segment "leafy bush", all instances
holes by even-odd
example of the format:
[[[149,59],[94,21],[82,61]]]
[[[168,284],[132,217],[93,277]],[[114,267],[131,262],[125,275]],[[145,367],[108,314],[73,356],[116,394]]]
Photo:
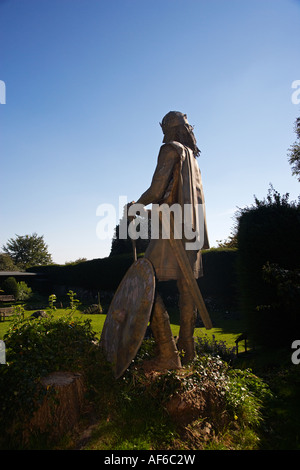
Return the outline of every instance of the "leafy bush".
[[[27,300],[31,297],[32,293],[32,289],[23,281],[22,281],[18,283],[18,287],[17,300],[23,300],[21,301]]]
[[[3,282],[2,287],[3,291],[8,295],[12,295],[14,296],[16,300],[27,300],[31,297],[32,293],[32,289],[23,281],[17,282],[15,278],[16,277],[9,277]]]
[[[265,400],[272,399],[272,393],[267,385],[258,377],[252,373],[251,369],[242,370],[238,369],[232,369],[228,371],[228,381],[226,387],[226,400],[228,405],[232,410],[234,414],[240,418],[245,424],[258,425],[262,418],[262,414],[261,409]]]
[[[65,370],[77,371],[84,369],[84,365],[89,366],[89,358],[94,346],[93,342],[95,337],[89,320],[74,319],[70,314],[54,320],[51,315],[47,318],[30,318],[24,320],[20,317],[15,319],[9,331],[4,337],[6,348],[6,355],[7,365],[0,368],[0,388],[1,392],[0,413],[0,421],[7,423],[16,418],[25,420],[36,408],[46,392],[40,385],[40,378],[54,371]]]

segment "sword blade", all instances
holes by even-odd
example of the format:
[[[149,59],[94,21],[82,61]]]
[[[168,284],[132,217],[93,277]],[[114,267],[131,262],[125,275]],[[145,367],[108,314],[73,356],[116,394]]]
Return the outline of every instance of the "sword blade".
[[[196,280],[188,258],[183,245],[182,240],[178,238],[178,234],[175,226],[175,234],[174,231],[174,218],[172,212],[170,212],[170,226],[166,227],[166,230],[170,228],[170,237],[169,241],[174,251],[177,261],[185,279],[189,285],[190,291],[200,315],[204,325],[206,329],[212,329],[212,323],[201,293],[198,284]],[[164,226],[164,218],[161,212],[159,212],[159,216]]]

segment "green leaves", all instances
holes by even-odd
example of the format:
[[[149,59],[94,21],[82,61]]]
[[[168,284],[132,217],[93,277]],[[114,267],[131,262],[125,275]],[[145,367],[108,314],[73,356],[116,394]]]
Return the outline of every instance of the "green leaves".
[[[244,420],[247,424],[258,425],[262,418],[261,409],[263,402],[267,399],[272,398],[272,394],[268,386],[258,377],[253,374],[250,369],[243,370],[233,369],[229,371],[227,388],[226,393],[226,399],[229,406],[240,420]]]
[[[45,392],[39,384],[40,378],[51,372],[61,370],[69,370],[76,371],[88,368],[92,361],[90,357],[96,347],[93,342],[96,338],[92,330],[90,320],[84,320],[76,319],[68,315],[56,319],[52,317],[28,318],[23,320],[21,316],[17,317],[5,337],[7,366],[0,368],[0,389],[1,393],[0,412],[0,420],[7,421],[13,416],[15,418],[19,415],[23,417],[31,413],[35,408]]]
[[[300,182],[300,118],[297,118],[295,123],[295,127],[294,129],[297,136],[297,140],[293,143],[289,149],[288,155],[288,159],[289,163],[291,166],[292,170],[292,174],[293,176],[297,176],[298,181]]]

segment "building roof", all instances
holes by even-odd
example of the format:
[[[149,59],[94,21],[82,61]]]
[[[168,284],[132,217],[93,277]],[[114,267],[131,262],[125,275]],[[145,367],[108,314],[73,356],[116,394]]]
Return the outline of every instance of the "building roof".
[[[32,273],[28,272],[12,271],[0,271],[0,276],[5,277],[3,276],[7,277],[10,276],[14,277],[21,276],[36,276],[42,273]]]

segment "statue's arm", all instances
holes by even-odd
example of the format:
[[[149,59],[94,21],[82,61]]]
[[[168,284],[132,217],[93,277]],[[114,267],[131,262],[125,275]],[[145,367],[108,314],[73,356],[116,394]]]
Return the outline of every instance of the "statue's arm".
[[[178,160],[179,156],[175,149],[170,145],[166,144],[161,147],[158,158],[157,164],[152,180],[150,187],[144,192],[138,200],[137,203],[146,206],[149,204],[159,202],[163,196],[165,192],[171,177],[174,165]]]

